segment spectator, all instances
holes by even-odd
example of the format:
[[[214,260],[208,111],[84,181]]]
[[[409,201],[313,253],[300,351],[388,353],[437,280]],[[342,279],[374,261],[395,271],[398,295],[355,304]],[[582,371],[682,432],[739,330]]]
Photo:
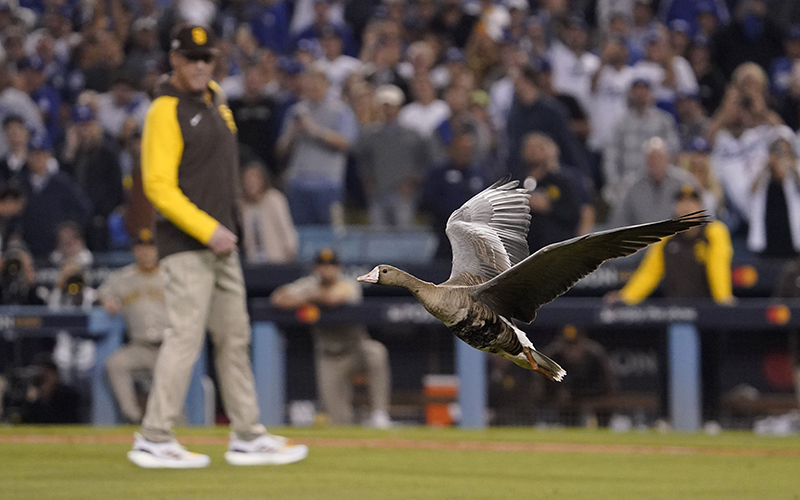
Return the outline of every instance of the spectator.
[[[634,62],[638,61],[645,53],[648,38],[659,26],[658,22],[655,16],[655,11],[653,5],[653,0],[634,0],[632,12],[632,23],[629,33],[629,50]]]
[[[360,56],[360,60],[365,63],[365,74],[369,83],[376,87],[388,84],[395,85],[402,89],[407,101],[411,93],[408,86],[398,70],[398,66],[402,58],[402,49],[400,37],[387,33],[386,27],[392,24],[386,23],[382,25],[370,25],[365,36],[364,47]]]
[[[583,108],[587,110],[591,103],[590,95],[592,75],[600,69],[601,61],[598,56],[588,51],[588,35],[586,21],[579,17],[572,17],[567,22],[562,32],[560,39],[553,42],[548,53],[548,59],[552,65],[553,75],[553,88],[560,93],[571,95],[578,100]]]
[[[783,43],[784,55],[773,60],[771,64],[769,73],[771,89],[776,96],[783,96],[789,89],[793,67],[800,58],[800,25],[792,25],[786,30]]]
[[[369,338],[366,328],[359,324],[312,326],[318,392],[332,424],[353,424],[354,415],[353,404],[353,376],[364,371],[367,375],[371,413],[367,424],[372,427],[387,428],[391,425],[388,412],[390,393],[390,376],[388,354],[385,345]],[[316,256],[314,274],[278,288],[270,297],[272,303],[281,309],[294,309],[309,305],[324,308],[334,308],[350,304],[359,304],[362,299],[361,289],[353,279],[342,275],[337,256],[329,249],[323,249]]]
[[[677,56],[684,57],[688,54],[688,49],[691,43],[691,38],[692,28],[688,21],[681,19],[674,19],[669,22],[669,26],[668,43],[672,51]]]
[[[724,214],[725,210],[725,200],[722,189],[713,173],[711,168],[710,155],[711,149],[709,144],[703,137],[699,136],[692,139],[688,147],[683,155],[684,159],[683,163],[686,169],[696,180],[699,190],[698,190],[702,203],[704,209],[713,217],[718,217]]]
[[[450,116],[439,124],[434,135],[437,148],[437,158],[443,158],[446,150],[452,143],[454,137],[462,133],[470,133],[473,137],[473,153],[477,162],[481,164],[487,163],[491,152],[492,136],[489,126],[484,122],[476,118],[468,108],[470,96],[466,88],[456,85],[450,85],[445,94],[445,100],[450,110]]]
[[[475,161],[474,146],[474,140],[471,134],[462,131],[456,134],[448,147],[448,159],[438,165],[426,176],[423,186],[421,195],[423,207],[429,212],[432,218],[432,228],[438,239],[437,249],[434,258],[442,260],[451,260],[452,252],[449,240],[445,233],[446,224],[451,214],[476,194],[489,185],[485,170],[481,164]]]
[[[69,173],[83,191],[88,194],[93,206],[91,222],[87,235],[88,247],[96,251],[103,251],[109,249],[108,219],[112,212],[124,202],[121,168],[118,149],[111,139],[105,136],[90,107],[78,104],[74,109],[72,115],[73,124],[67,132],[67,139],[62,155],[62,165],[65,172]],[[131,125],[131,135],[136,130],[135,125]]]
[[[651,137],[660,137],[667,149],[666,155],[678,149],[678,138],[674,120],[670,115],[654,106],[650,80],[634,77],[628,95],[628,110],[617,123],[611,142],[605,151],[603,169],[605,175],[604,198],[612,207],[620,200],[629,176],[635,176],[641,173],[645,161],[642,146]]]
[[[696,2],[695,8],[696,14],[695,13],[696,34],[712,39],[715,36],[720,25],[725,26],[730,22],[730,14],[725,6],[717,0],[700,0]]]
[[[170,329],[170,325],[164,300],[164,290],[165,276],[158,264],[158,254],[151,231],[145,227],[139,233],[133,248],[135,262],[112,272],[98,290],[98,297],[105,310],[112,316],[122,314],[126,322],[128,343],[115,351],[105,360],[109,381],[126,422],[140,425],[143,413],[135,393],[135,378],[143,375],[152,376],[161,342]]]
[[[287,195],[293,219],[297,225],[343,223],[341,212],[346,160],[346,151],[358,136],[357,122],[351,109],[338,98],[327,97],[328,83],[324,73],[315,69],[307,69],[303,76],[303,99],[289,110],[283,124],[283,131],[276,145],[277,155],[287,159],[286,181],[288,188]]]
[[[0,183],[4,184],[15,178],[17,178],[26,162],[28,153],[28,143],[30,139],[30,132],[26,126],[22,118],[16,115],[9,115],[3,121],[3,132],[7,141],[8,151],[6,155],[0,159]]]
[[[515,100],[510,112],[507,123],[507,134],[509,155],[507,164],[509,172],[516,178],[527,177],[528,171],[520,156],[523,150],[523,140],[530,132],[538,132],[546,134],[552,138],[558,146],[565,164],[574,166],[584,173],[589,171],[579,143],[569,128],[568,118],[562,106],[552,98],[543,93],[539,85],[539,72],[531,67],[527,66],[522,68],[514,83],[515,91]]]
[[[29,95],[12,85],[11,78],[5,65],[0,65],[0,119],[4,119],[9,116],[17,116],[21,117],[25,125],[31,133],[43,134],[45,131],[44,124],[41,113],[35,102],[31,99]],[[5,135],[0,133],[0,157],[5,157],[9,149]]]
[[[725,76],[713,61],[708,39],[702,36],[697,36],[694,41],[688,52],[688,59],[698,82],[698,93],[703,107],[707,113],[713,113],[718,107],[723,97],[727,83]]]
[[[588,146],[599,162],[603,150],[611,143],[615,129],[620,120],[627,110],[627,97],[633,75],[632,68],[627,64],[628,54],[625,40],[617,37],[609,37],[602,45],[600,67],[591,77],[591,100],[588,108],[590,115],[590,134],[588,140]],[[600,181],[595,183],[600,186]]]
[[[13,182],[7,185],[0,185],[0,252],[4,249],[9,240],[10,233],[13,227],[13,221],[19,216],[23,209],[26,201],[25,195],[19,182]]]
[[[319,41],[324,30],[329,28],[334,30],[338,33],[343,45],[343,53],[349,56],[354,57],[358,55],[358,49],[355,44],[355,41],[349,27],[344,24],[333,22],[329,15],[331,4],[331,0],[314,0],[313,8],[314,10],[314,19],[312,24],[302,29],[292,37],[292,47],[296,48],[301,40]]]
[[[768,155],[761,170],[752,182],[749,221],[748,248],[765,258],[795,258],[800,250],[800,169],[795,135],[791,129],[783,125],[773,127],[768,136]]]
[[[275,146],[280,125],[277,121],[277,112],[278,102],[272,97],[264,94],[264,73],[261,65],[250,65],[244,68],[244,91],[240,98],[230,100],[229,105],[238,129],[238,140],[242,150],[242,156],[253,155],[272,170],[273,174],[278,175],[278,166],[274,154]]]
[[[325,72],[330,85],[329,92],[336,97],[341,97],[344,84],[348,77],[355,72],[360,73],[363,69],[363,63],[356,58],[343,53],[343,41],[340,33],[328,25],[320,32],[320,43],[322,50],[324,56],[317,61],[318,68]]]
[[[242,186],[243,198],[241,204],[242,244],[246,261],[251,264],[268,263],[279,264],[293,261],[297,256],[299,241],[297,232],[292,221],[286,197],[272,185],[270,174],[261,162],[255,161],[245,165],[242,174]]]
[[[19,416],[19,421],[25,424],[72,424],[79,423],[80,396],[74,389],[62,383],[58,368],[48,355],[43,353],[34,359],[35,375],[27,389],[25,399],[20,409]]]
[[[258,0],[254,2],[249,2],[247,15],[253,35],[258,39],[260,45],[276,53],[284,53],[288,47],[290,16],[286,0]]]
[[[82,227],[86,227],[92,214],[92,203],[76,183],[58,169],[58,162],[51,156],[52,146],[48,137],[43,135],[35,135],[31,140],[29,146],[28,162],[21,178],[27,201],[18,221],[18,231],[34,257],[47,257],[56,247],[56,237],[57,229],[62,222],[69,220],[75,221]]]
[[[767,17],[767,0],[742,0],[738,4],[734,14],[734,18],[730,25],[718,31],[714,39],[715,52],[713,60],[717,61],[725,76],[730,76],[737,67],[746,62],[754,62],[766,71],[773,60],[782,54],[782,35],[780,29],[772,20]]]
[[[686,94],[682,93],[677,96],[675,103],[675,109],[678,122],[678,133],[680,144],[680,150],[684,151],[690,148],[692,140],[696,137],[705,137],[711,122],[710,118],[706,114],[700,101],[700,95],[693,93]]]
[[[59,119],[59,113],[61,102],[60,96],[46,81],[45,66],[43,61],[36,55],[25,59],[18,64],[18,70],[22,78],[22,87],[39,109],[46,129],[49,135],[54,138],[60,137],[61,131]]]
[[[674,213],[675,201],[677,195],[685,185],[689,185],[696,190],[696,183],[693,177],[686,171],[670,164],[670,153],[664,140],[659,137],[653,137],[647,141],[642,148],[646,159],[646,170],[631,177],[627,189],[618,204],[613,207],[610,223],[611,227],[617,227],[652,222],[672,217]]]
[[[367,200],[370,223],[375,226],[384,227],[391,225],[406,229],[412,227],[416,216],[417,188],[426,168],[432,161],[429,142],[414,128],[404,125],[399,118],[403,101],[402,91],[398,87],[391,85],[379,86],[375,94],[375,101],[381,108],[384,118],[383,122],[366,126],[353,147],[353,153],[357,161]]]
[[[74,221],[65,221],[57,228],[57,245],[55,250],[50,254],[49,259],[50,263],[57,266],[60,266],[67,262],[73,262],[84,268],[90,267],[93,262],[93,254],[86,248],[80,227]]]
[[[436,98],[435,89],[427,75],[416,75],[411,83],[411,87],[414,100],[402,107],[398,115],[398,123],[416,131],[423,137],[427,139],[432,137],[439,124],[450,116],[450,110],[446,102]]]
[[[2,255],[0,271],[0,305],[40,305],[43,301],[38,297],[36,287],[36,274],[32,257],[23,244],[18,241],[12,241],[7,246]]]
[[[698,93],[698,84],[690,64],[682,55],[674,53],[673,49],[660,31],[656,30],[648,36],[644,58],[634,66],[634,71],[637,77],[646,79],[651,83],[653,95],[658,107],[674,114],[675,97],[677,93]]]
[[[158,27],[156,18],[148,17],[140,17],[132,23],[131,47],[125,59],[125,73],[133,76],[135,87],[142,88],[145,75],[154,72],[160,71],[165,63],[166,55],[159,45],[158,40]]]
[[[105,133],[123,143],[137,130],[141,130],[150,102],[149,98],[142,92],[138,91],[131,76],[120,73],[113,78],[109,92],[99,95],[97,101],[97,122]]]
[[[463,49],[466,45],[478,20],[478,16],[466,10],[464,4],[459,0],[443,0],[438,13],[432,24],[431,29],[434,33],[438,33],[443,39],[456,47]]]
[[[570,373],[570,381],[556,385],[548,384],[548,392],[552,392],[552,400],[564,417],[574,417],[579,415],[583,417],[595,417],[592,403],[601,397],[611,395],[618,390],[618,382],[611,364],[611,360],[603,346],[588,337],[585,332],[568,323],[562,330],[561,334],[541,351],[555,360]],[[608,415],[603,415],[605,421]]]
[[[553,140],[543,134],[531,133],[524,139],[521,158],[528,171],[528,179],[524,182],[525,186],[535,185],[530,197],[531,221],[527,237],[529,249],[533,252],[550,244],[569,239],[577,235],[581,217],[581,202],[574,178],[559,168],[559,152]]]
[[[411,86],[416,77],[426,77],[430,79],[435,91],[440,89],[448,84],[441,73],[437,75],[434,69],[437,59],[437,54],[433,45],[427,41],[422,40],[411,43],[405,53],[405,61],[398,64],[398,71],[401,77]]]

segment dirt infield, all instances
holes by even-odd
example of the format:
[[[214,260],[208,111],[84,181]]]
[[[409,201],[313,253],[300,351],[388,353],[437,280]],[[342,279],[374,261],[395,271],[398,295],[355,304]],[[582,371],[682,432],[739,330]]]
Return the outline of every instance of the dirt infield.
[[[421,440],[394,438],[330,438],[312,437],[292,440],[312,447],[435,450],[543,453],[641,454],[650,455],[691,455],[761,457],[770,456],[800,458],[800,449],[770,449],[748,448],[679,446],[633,445],[614,445],[575,443],[539,443],[476,441]],[[131,437],[123,435],[35,434],[0,435],[0,444],[131,444]],[[216,436],[181,436],[181,443],[185,445],[227,445],[229,438]]]

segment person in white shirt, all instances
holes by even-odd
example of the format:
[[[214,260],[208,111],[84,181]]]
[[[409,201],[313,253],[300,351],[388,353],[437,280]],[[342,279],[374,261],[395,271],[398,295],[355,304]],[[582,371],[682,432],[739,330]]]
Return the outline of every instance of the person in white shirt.
[[[328,26],[321,30],[319,41],[324,55],[314,63],[322,71],[326,74],[329,84],[329,95],[339,98],[342,94],[342,89],[349,76],[354,73],[359,73],[363,71],[364,65],[359,59],[343,54],[343,42],[339,33],[334,29]]]
[[[588,35],[585,22],[581,17],[574,17],[569,20],[559,40],[554,41],[548,53],[548,57],[553,69],[553,85],[557,91],[571,95],[577,99],[586,110],[591,106],[591,79],[593,74],[597,72],[601,65],[601,61],[599,57],[587,51]]]
[[[628,51],[625,41],[617,37],[610,37],[603,43],[601,54],[602,67],[592,75],[591,98],[591,103],[588,109],[590,114],[591,130],[588,142],[589,149],[594,152],[599,153],[611,142],[616,125],[627,110],[627,97],[633,75],[633,70],[627,63]]]
[[[16,115],[9,115],[2,122],[4,133],[9,147],[8,154],[0,160],[0,182],[4,183],[19,174],[27,159],[28,149],[28,143],[30,139],[30,132],[26,126],[23,119]]]
[[[677,93],[696,94],[699,90],[699,85],[689,62],[683,57],[674,53],[664,34],[657,30],[648,35],[644,59],[633,66],[637,77],[646,78],[654,84],[653,92],[657,105],[661,108],[669,111],[673,110]]]
[[[412,93],[414,97],[414,101],[404,106],[399,112],[398,121],[401,125],[414,129],[425,138],[430,138],[440,123],[450,117],[450,109],[444,101],[436,98],[435,89],[427,76],[416,76],[412,82]]]
[[[136,131],[142,129],[150,102],[145,93],[136,90],[134,83],[127,75],[119,74],[112,82],[109,92],[99,95],[97,103],[97,119],[104,132],[117,139],[124,140],[131,136]]]

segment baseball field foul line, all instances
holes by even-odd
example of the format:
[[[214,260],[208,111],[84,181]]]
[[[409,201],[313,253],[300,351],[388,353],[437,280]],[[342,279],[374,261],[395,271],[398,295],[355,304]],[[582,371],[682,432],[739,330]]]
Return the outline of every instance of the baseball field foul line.
[[[800,450],[774,450],[751,448],[699,447],[685,446],[627,445],[614,445],[567,443],[531,443],[509,442],[419,440],[394,438],[372,439],[358,438],[354,439],[313,437],[291,440],[312,447],[433,450],[545,453],[641,454],[654,455],[699,455],[757,457],[771,456],[800,458]],[[102,435],[98,436],[71,434],[45,435],[27,434],[9,435],[0,435],[0,444],[131,444],[131,437],[120,435]],[[181,443],[185,445],[226,445],[229,439],[225,437],[201,436],[181,436]]]

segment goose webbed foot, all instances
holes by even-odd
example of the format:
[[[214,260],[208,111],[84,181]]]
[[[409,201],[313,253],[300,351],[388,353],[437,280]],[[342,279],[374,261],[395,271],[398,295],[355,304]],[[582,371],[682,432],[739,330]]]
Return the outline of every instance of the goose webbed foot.
[[[527,359],[531,366],[532,370],[537,372],[545,376],[549,379],[555,381],[556,377],[555,373],[539,365],[533,358],[530,348],[523,346],[523,351]]]

